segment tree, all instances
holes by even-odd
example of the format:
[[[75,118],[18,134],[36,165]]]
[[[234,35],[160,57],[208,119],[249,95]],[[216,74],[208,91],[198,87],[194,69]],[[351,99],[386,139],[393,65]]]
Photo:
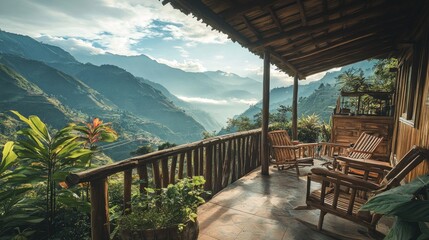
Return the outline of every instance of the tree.
[[[165,142],[160,145],[158,145],[158,150],[161,150],[171,148],[177,146],[177,144],[171,143],[169,142]]]
[[[154,152],[156,150],[150,145],[143,145],[145,146],[140,146],[139,148],[129,154],[133,155],[131,156],[137,156],[144,155],[148,153]]]
[[[376,91],[381,91],[390,92],[394,90],[395,85],[395,81],[397,73],[390,70],[397,68],[398,66],[398,60],[394,58],[389,58],[391,59],[382,59],[378,60],[374,66],[373,71],[374,69],[374,75],[370,77],[371,85],[371,90]]]
[[[336,79],[341,91],[351,92],[364,91],[368,90],[369,85],[366,83],[366,79],[365,79],[363,70],[361,69],[350,68],[339,75]]]

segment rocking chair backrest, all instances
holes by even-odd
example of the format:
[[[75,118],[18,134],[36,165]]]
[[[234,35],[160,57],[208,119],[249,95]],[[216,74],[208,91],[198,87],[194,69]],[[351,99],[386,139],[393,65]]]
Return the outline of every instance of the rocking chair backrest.
[[[373,154],[373,153],[379,145],[383,139],[383,137],[379,137],[372,135],[363,132],[355,143],[349,155],[349,157],[359,159],[369,159]]]
[[[290,139],[289,134],[284,130],[275,130],[277,131],[272,131],[268,133],[269,143],[270,141],[271,146],[292,146],[293,144]],[[295,159],[295,153],[293,150],[289,149],[273,148],[273,157],[279,161],[286,161]]]
[[[383,190],[392,188],[399,185],[400,183],[406,176],[409,173],[418,165],[424,160],[429,160],[429,150],[420,147],[414,146],[401,160],[397,165],[390,170],[382,181],[382,185],[384,185]]]

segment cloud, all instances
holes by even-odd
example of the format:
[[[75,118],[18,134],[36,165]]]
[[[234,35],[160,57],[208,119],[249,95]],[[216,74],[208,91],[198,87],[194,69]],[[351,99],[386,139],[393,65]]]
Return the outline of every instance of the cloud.
[[[184,70],[184,71],[195,72],[202,72],[207,70],[201,63],[199,60],[185,60],[182,62],[180,62],[176,60],[169,60],[161,58],[152,58],[155,60],[160,63],[162,63],[174,68],[178,68]]]
[[[259,101],[256,99],[240,99],[236,98],[226,99],[214,99],[199,97],[192,97],[180,96],[176,96],[180,99],[186,102],[214,105],[230,105],[234,104],[247,105],[253,105],[257,103]]]
[[[70,38],[59,37],[55,37],[47,35],[46,35],[41,36],[36,39],[44,43],[47,43],[58,46],[64,49],[68,49],[72,54],[74,53],[78,53],[103,54],[107,52],[101,48],[93,46],[92,42],[84,39]]]
[[[43,38],[45,42],[56,43],[60,42],[66,47],[88,49],[92,44],[84,44],[78,41],[84,38],[86,42],[102,46],[104,50],[115,54],[130,55],[139,54],[134,46],[142,39],[159,37],[164,39],[183,40],[190,46],[200,43],[215,43],[220,44],[228,41],[226,35],[211,30],[192,16],[187,16],[169,5],[163,6],[159,0],[146,0],[142,1],[130,0],[123,1],[117,0],[94,0],[90,1],[84,0],[63,1],[29,0],[15,0],[13,1],[0,1],[0,14],[2,18],[1,26],[3,30],[24,34],[34,37]],[[54,37],[67,37],[60,41]],[[164,25],[159,28],[159,24]]]
[[[216,105],[224,105],[228,104],[228,101],[226,100],[219,100],[206,98],[196,97],[176,96],[180,99],[186,102],[201,103]]]

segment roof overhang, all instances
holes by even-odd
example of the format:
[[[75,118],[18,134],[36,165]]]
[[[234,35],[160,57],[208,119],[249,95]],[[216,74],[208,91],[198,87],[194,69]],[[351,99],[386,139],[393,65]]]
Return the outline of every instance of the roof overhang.
[[[312,74],[371,58],[382,58],[396,56],[400,43],[406,42],[417,13],[425,1],[421,0],[276,0],[163,0],[163,4],[169,3],[186,14],[192,14],[196,17],[212,27],[228,35],[232,40],[237,42],[258,56],[262,57],[265,49],[270,49],[272,63],[290,75],[297,75],[302,79]]]

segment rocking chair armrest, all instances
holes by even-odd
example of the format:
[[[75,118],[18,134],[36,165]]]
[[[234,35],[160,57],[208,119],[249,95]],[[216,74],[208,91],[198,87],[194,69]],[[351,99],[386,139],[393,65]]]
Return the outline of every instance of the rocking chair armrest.
[[[325,142],[320,142],[319,145],[323,146],[338,147],[344,148],[348,148],[351,146],[348,144],[335,143]]]
[[[378,185],[374,183],[366,181],[362,179],[353,177],[349,175],[338,172],[332,171],[330,171],[324,168],[315,168],[311,169],[312,174],[322,176],[328,177],[346,182],[350,183],[350,185],[354,186],[357,188],[363,188],[369,190],[367,191],[372,191],[380,189],[380,185]]]
[[[349,152],[364,153],[371,154],[372,156],[373,152],[369,151],[359,150],[351,148],[348,149]]]
[[[389,163],[376,160],[368,159],[358,159],[342,156],[338,156],[336,159],[340,161],[345,162],[346,166],[348,164],[356,166],[361,166],[364,168],[368,168],[386,170],[391,170],[392,168],[390,164]]]
[[[297,146],[299,148],[305,147],[309,147],[313,146],[314,147],[319,146],[319,143],[301,143],[293,146]]]

